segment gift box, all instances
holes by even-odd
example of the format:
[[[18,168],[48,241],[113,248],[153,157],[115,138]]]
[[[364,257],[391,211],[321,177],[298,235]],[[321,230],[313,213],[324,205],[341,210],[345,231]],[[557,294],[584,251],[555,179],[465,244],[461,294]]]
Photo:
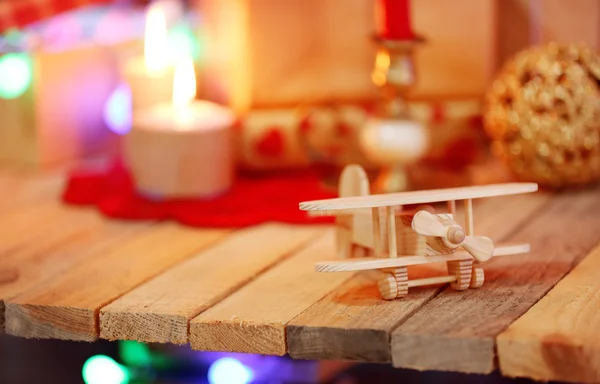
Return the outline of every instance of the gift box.
[[[64,15],[47,21],[42,25],[34,25],[20,34],[19,46],[11,47],[13,52],[0,53],[1,76],[0,81],[0,114],[3,123],[0,132],[0,161],[27,166],[45,166],[90,155],[113,152],[118,146],[118,135],[112,131],[114,120],[127,115],[127,111],[122,110],[119,117],[118,111],[106,109],[111,107],[109,101],[121,83],[119,68],[120,57],[140,47],[141,43],[128,34],[127,29],[135,29],[135,20],[131,18],[119,18],[110,13],[101,13],[96,12],[73,15]],[[118,41],[107,33],[108,26],[124,24]],[[100,35],[93,33],[84,34],[83,27],[92,25]],[[117,107],[124,108],[123,102],[119,102]],[[102,19],[93,25],[94,18]]]
[[[315,103],[369,100],[380,96],[371,80],[376,48],[372,38],[375,31],[374,2],[370,0],[313,0],[291,1],[269,0],[198,0],[194,2],[203,16],[203,26],[200,33],[204,42],[207,62],[206,77],[212,80],[211,98],[225,102],[242,112],[257,108],[296,106],[300,103]],[[467,96],[482,95],[495,66],[496,16],[495,0],[457,0],[450,2],[438,0],[421,0],[411,2],[415,30],[427,37],[427,43],[418,49],[417,60],[419,79],[415,95],[423,96],[448,95]],[[467,23],[461,21],[476,19],[478,23]]]
[[[360,133],[374,110],[374,103],[332,103],[321,105],[306,105],[295,108],[254,110],[242,115],[236,125],[237,155],[239,166],[244,169],[259,170],[301,168],[316,164],[327,165],[340,168],[348,164],[359,164],[368,169],[373,168],[361,150]],[[414,118],[426,124],[431,133],[431,144],[426,160],[430,163],[443,164],[447,167],[455,169],[483,161],[487,154],[487,142],[481,126],[481,102],[479,98],[462,98],[464,99],[434,100],[421,99],[410,102],[409,107]]]
[[[499,65],[519,51],[531,45],[539,45],[553,41],[561,43],[583,42],[596,49],[600,48],[600,36],[598,32],[598,16],[600,12],[600,2],[593,0],[573,0],[569,2],[569,6],[565,9],[565,2],[560,0],[503,0],[498,2],[498,61]]]

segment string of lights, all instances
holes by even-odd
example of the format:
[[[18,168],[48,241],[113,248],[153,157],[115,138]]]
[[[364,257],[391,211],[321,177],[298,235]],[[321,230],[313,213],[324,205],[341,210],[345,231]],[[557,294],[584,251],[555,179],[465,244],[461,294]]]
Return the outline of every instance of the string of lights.
[[[285,357],[227,353],[199,352],[192,351],[180,346],[174,354],[169,351],[160,351],[145,344],[134,341],[119,341],[119,356],[115,358],[104,355],[92,355],[82,366],[82,376],[86,384],[124,384],[166,382],[172,383],[241,384],[255,383],[314,382],[317,374],[317,366],[315,362],[294,360]]]

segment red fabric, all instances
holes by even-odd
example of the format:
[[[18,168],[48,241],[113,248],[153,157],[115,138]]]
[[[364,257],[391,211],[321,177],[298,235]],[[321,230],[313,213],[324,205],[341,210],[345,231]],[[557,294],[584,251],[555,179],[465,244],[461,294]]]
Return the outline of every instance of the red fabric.
[[[332,223],[332,217],[309,217],[306,212],[299,210],[298,204],[302,201],[335,197],[333,193],[326,190],[322,187],[315,170],[297,172],[281,173],[261,176],[243,175],[237,179],[232,189],[224,195],[208,200],[179,200],[153,201],[136,193],[130,174],[119,162],[105,171],[94,171],[84,170],[73,172],[69,177],[63,196],[63,202],[78,205],[94,205],[104,214],[112,218],[146,220],[150,219],[163,220],[171,219],[190,226],[235,228],[248,226],[270,221],[298,224],[319,223]]]
[[[20,0],[0,0],[0,33],[3,33],[12,28],[21,28],[27,25],[58,14],[62,12],[71,10],[82,6],[113,3],[115,0]]]

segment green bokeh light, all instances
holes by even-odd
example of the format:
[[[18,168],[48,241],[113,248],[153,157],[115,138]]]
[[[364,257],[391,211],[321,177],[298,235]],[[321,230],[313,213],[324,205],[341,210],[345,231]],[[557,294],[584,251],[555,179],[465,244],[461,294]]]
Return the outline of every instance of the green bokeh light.
[[[0,57],[0,98],[9,99],[13,99],[22,95],[30,87],[32,80],[32,71],[30,58],[27,54],[21,53],[9,53]]]
[[[83,366],[82,373],[83,378],[86,384],[127,384],[129,381],[129,371],[124,367],[109,357],[104,355],[95,355],[88,359]]]
[[[152,361],[152,356],[151,352],[146,344],[141,343],[134,341],[121,341],[119,344],[119,349],[120,357],[125,364],[129,366],[134,366],[138,367],[143,366],[147,366],[151,365]]]
[[[169,42],[172,52],[172,54],[175,60],[187,57],[192,57],[195,62],[200,58],[201,52],[200,44],[198,39],[192,28],[185,24],[180,24],[170,29],[169,34]]]

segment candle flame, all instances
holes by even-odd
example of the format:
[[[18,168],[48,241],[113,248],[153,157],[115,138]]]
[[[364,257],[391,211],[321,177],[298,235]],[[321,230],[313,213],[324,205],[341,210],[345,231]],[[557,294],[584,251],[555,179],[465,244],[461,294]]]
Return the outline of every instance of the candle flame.
[[[168,63],[168,38],[165,15],[163,10],[157,6],[151,6],[146,15],[145,38],[144,42],[145,54],[145,61],[146,69],[151,73],[158,73],[164,70]]]
[[[178,63],[175,70],[173,82],[173,105],[176,107],[181,107],[189,104],[196,98],[196,78],[193,60],[191,58],[187,58]]]

